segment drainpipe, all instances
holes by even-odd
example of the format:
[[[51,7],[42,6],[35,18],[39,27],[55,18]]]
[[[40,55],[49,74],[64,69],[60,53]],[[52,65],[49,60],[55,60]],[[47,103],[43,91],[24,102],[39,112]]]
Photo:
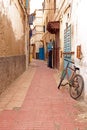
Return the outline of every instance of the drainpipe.
[[[29,11],[28,13],[27,10],[25,6],[24,5],[22,0],[18,0],[19,3],[24,13],[25,17],[25,48],[26,62],[26,71],[28,69],[29,63],[29,43],[30,45],[29,40],[29,28],[28,19],[29,13],[28,15]]]

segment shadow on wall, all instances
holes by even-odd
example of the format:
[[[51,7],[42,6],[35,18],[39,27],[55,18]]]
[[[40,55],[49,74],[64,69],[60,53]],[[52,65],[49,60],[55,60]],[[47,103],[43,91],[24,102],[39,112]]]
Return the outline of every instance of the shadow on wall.
[[[26,58],[24,52],[25,47],[24,42],[24,37],[23,37],[19,40],[17,41],[15,38],[11,23],[6,16],[7,15],[2,15],[0,12],[0,93],[6,89],[10,83],[14,80],[25,71],[26,67]]]

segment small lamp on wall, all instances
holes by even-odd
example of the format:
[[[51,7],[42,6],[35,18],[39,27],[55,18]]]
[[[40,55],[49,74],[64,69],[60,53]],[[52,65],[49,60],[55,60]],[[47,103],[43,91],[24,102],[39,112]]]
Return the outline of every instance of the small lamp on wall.
[[[83,58],[81,49],[81,45],[77,45],[77,56],[76,57],[81,60]]]

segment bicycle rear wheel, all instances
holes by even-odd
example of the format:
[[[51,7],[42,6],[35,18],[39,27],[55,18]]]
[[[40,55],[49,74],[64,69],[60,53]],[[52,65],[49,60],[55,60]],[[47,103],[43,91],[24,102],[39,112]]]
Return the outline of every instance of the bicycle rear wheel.
[[[70,86],[70,90],[69,93],[70,91],[70,95],[73,99],[77,99],[79,96],[80,98],[80,96],[82,93],[84,86],[84,81],[82,76],[78,74],[77,74],[73,77],[72,82]]]
[[[64,69],[61,76],[60,81],[58,85],[58,89],[60,89],[60,85],[61,86],[64,79],[66,75],[66,69]]]

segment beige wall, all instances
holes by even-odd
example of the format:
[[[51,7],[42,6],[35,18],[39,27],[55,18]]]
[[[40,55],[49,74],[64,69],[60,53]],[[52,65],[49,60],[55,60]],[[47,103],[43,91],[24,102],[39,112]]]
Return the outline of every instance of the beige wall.
[[[0,56],[9,56],[20,55],[24,54],[24,48],[25,50],[24,45],[24,16],[22,11],[17,1],[13,2],[15,1],[10,2],[10,0],[5,0],[7,1],[2,0],[4,1],[0,2],[0,20],[1,18],[0,23]]]
[[[25,35],[25,17],[24,12],[21,5],[19,4],[18,0],[1,0],[0,3],[0,93],[4,91],[9,85],[12,82],[26,70],[26,60],[25,45],[25,36],[28,40],[27,36],[28,34]],[[26,42],[26,49],[28,44]]]

